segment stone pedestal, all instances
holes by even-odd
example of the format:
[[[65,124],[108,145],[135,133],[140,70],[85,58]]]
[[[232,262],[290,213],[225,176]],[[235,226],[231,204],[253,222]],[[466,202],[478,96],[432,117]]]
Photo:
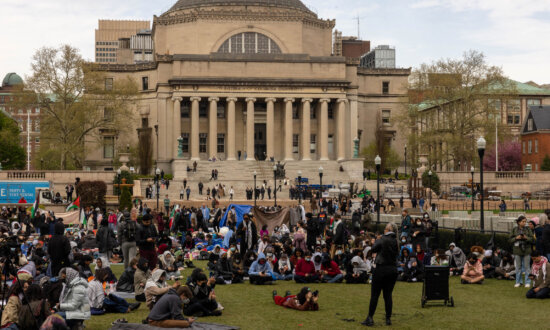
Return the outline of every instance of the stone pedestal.
[[[192,165],[187,162],[189,161],[178,159],[176,159],[172,161],[171,166],[171,171],[173,175],[173,179],[178,180],[182,180],[187,178],[187,165],[191,166]]]
[[[363,175],[364,159],[362,158],[354,158],[352,159],[342,160],[338,162],[348,174],[349,175],[351,180],[362,181]]]

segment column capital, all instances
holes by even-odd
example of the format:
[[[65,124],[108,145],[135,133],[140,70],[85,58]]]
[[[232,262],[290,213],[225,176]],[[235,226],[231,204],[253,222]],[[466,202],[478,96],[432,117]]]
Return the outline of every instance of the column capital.
[[[256,102],[256,98],[251,97],[249,97],[247,98],[246,99],[247,104],[249,102]]]
[[[309,103],[313,102],[313,99],[311,98],[302,98],[301,102],[302,100],[302,103],[310,102]]]
[[[339,98],[341,99],[337,99],[338,104],[339,103],[343,103],[341,102],[347,103],[348,101],[348,99],[344,98]]]
[[[181,102],[183,99],[183,97],[172,97],[172,101],[176,102],[177,101]]]
[[[294,98],[286,98],[285,97],[284,102],[288,103],[288,102],[292,103],[296,101],[295,100]]]
[[[227,97],[226,100],[228,102],[236,102],[239,100],[235,97]]]
[[[276,98],[266,98],[265,101],[268,102],[276,102]]]
[[[332,100],[328,98],[323,98],[318,100],[320,101],[318,102],[324,103],[328,103]]]
[[[190,100],[190,101],[194,102],[192,101],[196,101],[200,102],[201,101],[201,97],[193,96],[195,97],[191,97]]]
[[[214,101],[217,102],[219,101],[219,98],[217,97],[209,97],[208,100],[210,102]]]

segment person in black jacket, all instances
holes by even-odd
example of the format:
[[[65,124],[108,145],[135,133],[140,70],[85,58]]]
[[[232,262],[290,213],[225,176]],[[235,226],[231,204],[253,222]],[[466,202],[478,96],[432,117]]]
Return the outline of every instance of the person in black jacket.
[[[134,277],[137,267],[138,258],[135,258],[130,261],[130,263],[129,267],[125,269],[125,270],[120,277],[118,283],[117,281],[116,291],[121,292],[134,292]]]
[[[308,249],[313,250],[314,250],[316,243],[317,236],[319,235],[319,225],[318,220],[316,217],[314,218],[312,213],[306,213],[306,217],[307,221],[306,224],[307,238],[306,242]]]
[[[340,213],[335,216],[335,220],[333,226],[332,246],[331,247],[331,258],[334,258],[336,247],[337,246],[343,246],[347,243],[346,241],[347,239],[344,226],[346,225],[342,221]]]
[[[108,227],[109,223],[107,218],[103,218],[100,223],[100,227],[98,230],[95,238],[99,249],[99,253],[107,256],[107,259],[110,260],[112,256],[112,252],[113,248],[117,246],[117,240],[115,235],[112,229]]]
[[[221,257],[218,261],[215,268],[214,272],[214,276],[216,279],[216,284],[225,284],[225,281],[231,281],[231,283],[238,283],[243,282],[241,278],[239,282],[239,277],[235,276],[233,271],[232,260],[228,256],[227,252],[222,252]]]
[[[59,273],[62,268],[66,267],[70,267],[69,255],[71,250],[70,243],[67,237],[64,236],[65,229],[63,223],[57,222],[54,226],[54,234],[50,241],[48,245],[48,253],[50,257],[51,264],[51,273],[55,276]]]
[[[139,249],[140,256],[148,260],[149,268],[152,270],[157,267],[158,261],[155,243],[158,237],[157,231],[154,225],[152,225],[152,215],[147,214],[143,217],[141,226],[138,227],[136,238],[137,245]]]
[[[241,255],[245,255],[248,250],[257,250],[258,232],[255,223],[251,219],[253,214],[249,213],[248,214],[244,214],[243,219],[237,230],[237,236],[240,237],[240,251]]]
[[[370,304],[367,319],[360,324],[368,326],[374,326],[373,318],[377,305],[380,294],[383,290],[383,295],[385,303],[386,319],[386,324],[391,326],[392,304],[392,293],[397,279],[398,273],[396,263],[398,255],[398,243],[396,237],[397,227],[394,223],[390,223],[385,226],[384,234],[376,241],[371,250],[373,254],[376,253],[376,257],[375,261],[376,267],[373,273]]]

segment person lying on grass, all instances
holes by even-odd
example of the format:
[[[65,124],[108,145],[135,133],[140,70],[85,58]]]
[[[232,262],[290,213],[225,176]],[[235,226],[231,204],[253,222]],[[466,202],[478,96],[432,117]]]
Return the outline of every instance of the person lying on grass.
[[[531,255],[532,263],[531,275],[530,275],[534,285],[526,294],[526,298],[535,298],[542,299],[549,298],[550,292],[550,264],[546,258],[540,255],[540,251],[534,250]]]
[[[277,291],[273,291],[273,299],[276,305],[282,306],[288,308],[304,311],[316,311],[319,309],[318,302],[318,291],[313,292],[307,287],[303,287],[300,292],[296,295],[291,295],[290,291],[286,292],[284,297],[278,296]]]
[[[482,284],[484,279],[483,271],[481,263],[475,254],[471,253],[464,267],[463,275],[461,277],[461,284]]]
[[[183,305],[188,304],[192,295],[191,290],[186,286],[181,286],[176,289],[170,288],[167,293],[163,295],[153,307],[147,318],[149,324],[152,326],[164,328],[186,328],[191,326],[195,320],[192,318],[185,318],[182,314]]]

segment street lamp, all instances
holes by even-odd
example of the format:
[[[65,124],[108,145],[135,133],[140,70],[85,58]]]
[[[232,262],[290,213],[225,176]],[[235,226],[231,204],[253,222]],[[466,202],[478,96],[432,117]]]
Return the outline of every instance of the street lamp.
[[[277,170],[277,165],[275,165],[273,166],[274,180],[274,205],[276,208],[277,204]]]
[[[404,153],[405,169],[405,178],[406,180],[407,172],[407,146],[405,143],[404,149]]]
[[[302,196],[301,189],[302,173],[302,172],[300,169],[298,172],[298,189],[299,203],[301,206],[301,200]]]
[[[377,155],[374,160],[376,166],[377,176],[377,224],[380,224],[380,205],[381,207],[380,200],[380,173],[381,163],[381,159],[379,155]]]
[[[472,211],[473,212],[475,208],[474,195],[474,173],[475,171],[474,166],[471,166],[471,173],[472,181],[471,183],[472,205],[471,209]]]
[[[428,173],[429,181],[429,187],[430,191],[429,200],[429,206],[431,209],[432,201],[432,174],[433,174],[431,170],[430,169]]]
[[[320,199],[323,198],[323,186],[322,182],[323,174],[323,170],[324,170],[322,166],[320,166],[319,169],[320,185],[320,190],[321,196],[320,194]]]
[[[121,192],[120,191],[121,175],[121,170],[120,167],[117,171],[118,188],[117,194],[118,198],[118,201],[120,205],[120,196]]]
[[[257,174],[256,169],[253,173],[254,179],[254,205],[256,208],[257,193],[257,189],[256,184]]]
[[[159,208],[159,204],[160,186],[160,178],[161,170],[157,167],[155,171],[156,176],[155,174],[156,192],[156,209],[158,213]]]
[[[480,196],[481,205],[480,209],[481,213],[480,220],[480,224],[481,232],[484,233],[484,204],[483,206],[484,198],[483,177],[483,159],[486,146],[486,140],[482,137],[480,137],[477,141],[478,154],[480,159],[480,191],[481,189]]]

